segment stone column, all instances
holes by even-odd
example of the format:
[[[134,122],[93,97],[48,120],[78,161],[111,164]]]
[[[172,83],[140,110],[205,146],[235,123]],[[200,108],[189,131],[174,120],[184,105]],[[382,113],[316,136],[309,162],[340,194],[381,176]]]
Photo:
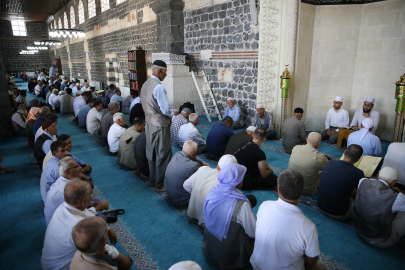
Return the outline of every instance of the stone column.
[[[151,5],[153,11],[157,16],[157,52],[166,51],[166,52],[175,53],[179,54],[184,52],[184,23],[183,12],[184,4],[182,0],[158,0]]]

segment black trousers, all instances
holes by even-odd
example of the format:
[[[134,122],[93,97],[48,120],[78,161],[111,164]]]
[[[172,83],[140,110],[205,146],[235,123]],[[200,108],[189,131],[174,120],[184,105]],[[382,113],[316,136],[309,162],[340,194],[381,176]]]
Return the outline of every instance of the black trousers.
[[[252,208],[256,206],[257,204],[257,198],[252,194],[248,194],[250,195],[246,195],[246,196],[250,203]]]
[[[197,154],[198,155],[200,155],[206,153],[206,145],[198,145]]]
[[[271,174],[265,178],[261,177],[260,175],[258,176],[250,177],[248,173],[245,177],[242,188],[240,188],[244,190],[255,189],[271,189],[277,186],[277,181],[278,177],[273,173]]]

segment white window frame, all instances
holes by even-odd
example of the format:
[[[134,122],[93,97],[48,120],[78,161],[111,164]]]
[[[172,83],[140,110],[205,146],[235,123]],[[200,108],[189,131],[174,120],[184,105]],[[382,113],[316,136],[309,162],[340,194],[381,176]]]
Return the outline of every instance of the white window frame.
[[[118,6],[118,5],[123,3],[128,0],[116,0],[116,6]]]
[[[13,34],[13,36],[27,36],[27,30],[25,21],[21,20],[12,20],[11,22]]]
[[[63,28],[62,25],[61,19],[59,16],[58,23],[58,29],[62,29]]]
[[[89,19],[95,17],[96,15],[96,4],[95,0],[89,0],[88,3],[88,9]]]
[[[70,11],[70,20],[71,28],[75,28],[76,26],[75,18],[75,14],[73,6],[71,6]]]
[[[78,6],[78,12],[79,20],[79,24],[81,24],[85,22],[84,10],[84,6],[82,0],[80,0]]]
[[[101,0],[101,12],[104,12],[110,9],[110,5],[109,0]]]

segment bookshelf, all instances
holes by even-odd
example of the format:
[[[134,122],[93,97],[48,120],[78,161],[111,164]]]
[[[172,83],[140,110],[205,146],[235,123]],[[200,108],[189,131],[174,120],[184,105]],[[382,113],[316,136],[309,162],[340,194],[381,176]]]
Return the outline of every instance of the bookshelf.
[[[142,87],[146,80],[146,71],[145,54],[145,50],[130,50],[132,51],[128,51],[128,69],[129,71],[128,76],[129,82],[129,86],[131,90],[137,90],[139,95],[140,95],[140,91]]]
[[[63,75],[61,61],[60,56],[59,58],[55,58],[56,72],[54,73],[58,72],[59,75]]]

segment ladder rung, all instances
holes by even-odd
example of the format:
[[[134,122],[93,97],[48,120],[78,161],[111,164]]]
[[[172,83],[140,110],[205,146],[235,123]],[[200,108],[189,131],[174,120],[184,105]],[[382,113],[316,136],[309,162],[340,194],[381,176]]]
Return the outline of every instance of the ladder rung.
[[[204,75],[196,75],[196,74],[193,76],[198,77],[204,77]]]
[[[214,113],[210,114],[207,115],[211,116],[215,116],[220,114],[218,113]]]
[[[206,105],[207,108],[212,108],[210,107],[214,108],[216,106],[214,105]]]

